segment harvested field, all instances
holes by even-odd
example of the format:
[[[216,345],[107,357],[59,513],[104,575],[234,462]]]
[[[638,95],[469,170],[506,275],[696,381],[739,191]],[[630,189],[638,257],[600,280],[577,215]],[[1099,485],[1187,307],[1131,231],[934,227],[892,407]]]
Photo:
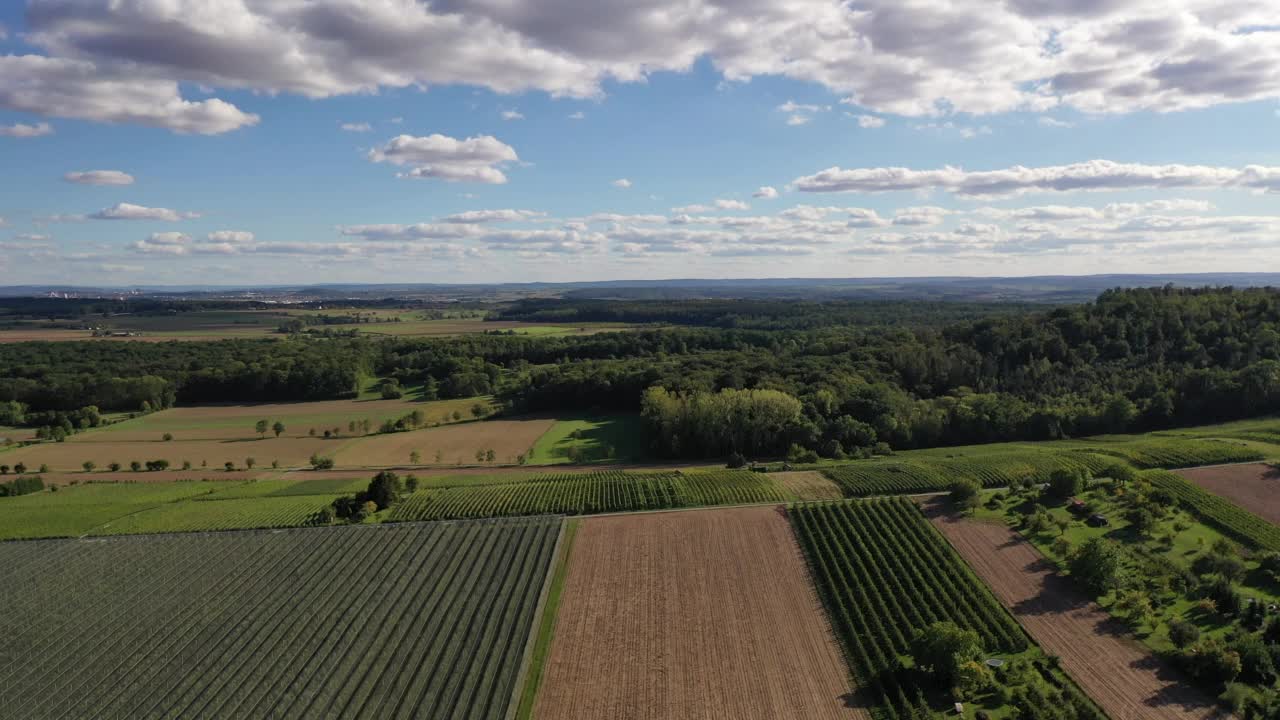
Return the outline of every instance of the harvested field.
[[[1210,492],[1226,499],[1276,525],[1280,525],[1280,469],[1265,463],[1210,467],[1176,471],[1179,475]]]
[[[145,415],[100,429],[72,436],[73,442],[132,442],[161,441],[164,433],[171,433],[176,440],[258,440],[254,425],[258,420],[281,421],[286,427],[281,438],[309,438],[312,429],[321,436],[325,430],[337,429],[342,437],[350,437],[349,422],[369,420],[374,430],[385,420],[394,420],[420,409],[429,423],[452,422],[452,413],[457,412],[467,419],[472,417],[470,410],[474,404],[490,405],[488,398],[464,398],[444,401],[418,402],[403,400],[343,400],[314,402],[192,406],[174,408]],[[267,437],[274,437],[274,433],[268,430]]]
[[[1076,682],[1114,720],[1175,720],[1218,717],[1212,699],[1201,694],[1128,635],[1128,630],[1076,589],[1070,580],[1058,574],[1036,549],[1006,526],[948,515],[938,502],[929,503],[929,517],[1046,652],[1061,657],[1062,667]]]
[[[585,519],[578,532],[534,717],[546,720],[656,718],[858,718],[866,715],[846,702],[851,690],[848,672],[811,584],[801,553],[781,508],[762,507]]]
[[[495,463],[514,463],[518,455],[527,453],[537,440],[554,425],[555,420],[551,418],[505,419],[473,422],[414,431],[387,434],[356,439],[344,444],[333,456],[339,466],[383,466],[409,463],[411,452],[418,451],[422,464],[477,464],[476,452],[492,449],[495,454]],[[441,454],[440,462],[436,463],[436,452]]]
[[[6,688],[0,718],[109,717],[504,719],[514,694],[516,678],[559,532],[557,518],[156,536],[0,544],[0,602],[8,611],[0,615],[0,679]]]
[[[794,471],[790,472],[771,473],[769,477],[773,478],[781,487],[785,491],[799,500],[837,500],[843,497],[841,489],[832,481],[817,471]]]
[[[46,463],[52,471],[78,471],[85,461],[92,461],[101,469],[107,468],[109,463],[117,462],[127,469],[132,461],[169,460],[171,470],[180,467],[185,460],[191,462],[194,468],[182,474],[186,477],[201,477],[218,473],[226,462],[233,462],[235,467],[243,469],[247,458],[255,458],[258,471],[269,467],[272,461],[278,461],[281,466],[304,466],[312,454],[331,455],[347,440],[340,439],[268,437],[264,439],[224,440],[188,440],[132,442],[83,442],[75,438],[62,443],[42,443],[0,453],[0,461],[12,465],[22,461],[32,470]]]

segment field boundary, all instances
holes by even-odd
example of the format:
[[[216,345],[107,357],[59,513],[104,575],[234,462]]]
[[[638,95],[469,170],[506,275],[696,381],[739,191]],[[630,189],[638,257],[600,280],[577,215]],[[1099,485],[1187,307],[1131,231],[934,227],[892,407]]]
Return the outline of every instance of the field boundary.
[[[567,576],[570,552],[580,523],[579,519],[563,518],[560,533],[553,551],[552,566],[547,574],[535,612],[537,624],[531,628],[514,686],[510,705],[505,716],[506,720],[531,719],[543,672],[543,664],[553,638],[559,607],[559,602]],[[540,653],[543,661],[535,666],[534,660]]]

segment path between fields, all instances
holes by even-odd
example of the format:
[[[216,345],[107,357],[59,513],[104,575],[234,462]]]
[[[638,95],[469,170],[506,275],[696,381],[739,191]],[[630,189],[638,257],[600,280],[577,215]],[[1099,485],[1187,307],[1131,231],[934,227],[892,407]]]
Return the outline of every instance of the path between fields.
[[[1077,590],[1034,547],[1005,525],[950,515],[940,503],[925,503],[926,514],[1033,638],[1048,653],[1061,657],[1062,667],[1113,720],[1174,720],[1231,717],[1215,707],[1213,700],[1186,684],[1171,668],[1131,637],[1125,627]]]

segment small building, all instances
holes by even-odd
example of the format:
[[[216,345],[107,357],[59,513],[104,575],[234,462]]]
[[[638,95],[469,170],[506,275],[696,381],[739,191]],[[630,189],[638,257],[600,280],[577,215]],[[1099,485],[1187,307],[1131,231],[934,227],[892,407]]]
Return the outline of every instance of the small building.
[[[1103,515],[1095,513],[1086,520],[1087,524],[1093,527],[1104,527],[1110,524],[1109,523],[1108,519]]]

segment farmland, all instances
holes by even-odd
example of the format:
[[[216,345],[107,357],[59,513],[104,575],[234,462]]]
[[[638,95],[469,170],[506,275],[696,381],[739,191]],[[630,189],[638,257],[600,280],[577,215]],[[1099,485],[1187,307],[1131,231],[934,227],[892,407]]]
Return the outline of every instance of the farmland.
[[[1274,525],[1280,525],[1280,481],[1280,470],[1269,464],[1258,463],[1182,470],[1178,474],[1200,487],[1231,502],[1240,507],[1248,509]]]
[[[2,659],[6,697],[0,717],[351,717],[504,718],[513,695],[524,646],[560,528],[554,519],[161,536],[0,544],[0,566],[9,582],[0,584]]]
[[[619,460],[635,460],[643,458],[646,454],[644,429],[639,417],[622,415],[609,417],[559,420],[543,435],[538,439],[528,456],[529,464],[542,465],[572,462],[595,462]]]
[[[882,718],[927,717],[932,712],[951,706],[949,693],[940,695],[921,674],[899,666],[899,657],[911,657],[913,638],[936,623],[952,623],[960,629],[973,632],[980,647],[979,659],[1000,657],[1006,664],[992,680],[1006,689],[1003,699],[991,688],[968,691],[968,699],[998,710],[1010,705],[1034,718],[1050,704],[1067,714],[1059,717],[1096,717],[1091,703],[1072,685],[1052,670],[1013,620],[909,501],[901,499],[799,505],[788,511],[824,604],[864,701]]]
[[[957,517],[936,508],[930,513],[934,523],[1035,639],[1046,651],[1061,658],[1064,669],[1111,717],[1138,720],[1172,720],[1215,717],[1211,699],[1169,677],[1169,668],[1127,637],[1126,629],[1071,585],[1070,581],[1056,574],[1031,545],[1003,525]]]
[[[390,519],[405,521],[543,514],[548,513],[573,515],[652,510],[710,505],[782,502],[796,498],[766,475],[737,470],[637,473],[619,471],[538,475],[518,482],[499,484],[489,483],[425,489],[415,493],[393,509]]]
[[[411,455],[416,452],[420,457],[420,464],[452,465],[494,463],[514,464],[520,455],[526,454],[539,438],[555,424],[554,418],[522,418],[518,419],[499,419],[373,436],[346,443],[333,450],[332,456],[338,465],[358,467],[369,466],[404,465],[411,463]],[[492,450],[492,459],[484,454]]]
[[[588,519],[581,521],[570,562],[561,605],[533,717],[547,720],[722,717],[729,718],[865,718],[864,711],[847,706],[848,674],[808,583],[803,560],[784,516],[778,508],[749,508]]]

